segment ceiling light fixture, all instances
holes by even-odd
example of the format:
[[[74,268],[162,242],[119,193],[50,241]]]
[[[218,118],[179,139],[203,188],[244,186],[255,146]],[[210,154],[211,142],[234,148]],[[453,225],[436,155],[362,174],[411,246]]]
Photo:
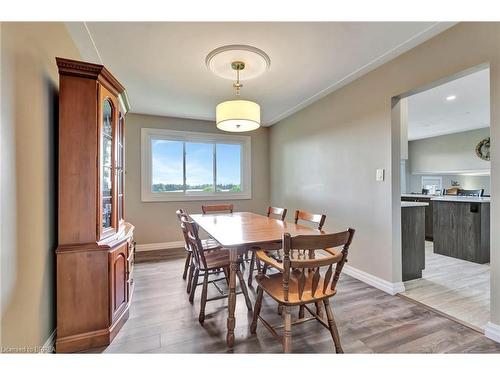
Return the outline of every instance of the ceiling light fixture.
[[[233,100],[225,101],[217,105],[216,110],[216,127],[222,130],[232,132],[243,132],[255,130],[261,126],[260,121],[260,105],[254,102],[246,100],[237,99]],[[245,63],[242,61],[234,61],[231,63],[231,67],[236,73],[236,82],[233,86],[236,90],[236,95],[240,96],[240,91],[243,86],[240,82],[240,73],[245,67]]]
[[[447,96],[446,99],[448,101],[452,101],[456,99],[456,95],[449,95],[451,96]]]

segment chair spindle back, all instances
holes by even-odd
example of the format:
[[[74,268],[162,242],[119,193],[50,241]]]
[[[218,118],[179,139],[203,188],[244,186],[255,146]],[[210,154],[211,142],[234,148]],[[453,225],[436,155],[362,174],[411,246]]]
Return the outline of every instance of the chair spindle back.
[[[208,212],[226,212],[233,213],[233,204],[221,204],[219,205],[202,205],[202,211],[204,215]]]
[[[322,214],[314,214],[303,211],[296,210],[295,213],[295,217],[294,221],[297,225],[299,220],[305,221],[317,224],[317,230],[321,230],[323,226],[326,219],[326,215]]]
[[[298,285],[299,299],[302,299],[303,292],[305,288],[307,280],[310,280],[312,296],[314,297],[320,287],[323,294],[326,294],[328,288],[335,290],[340,275],[343,267],[347,259],[349,247],[352,241],[355,230],[350,227],[347,231],[332,234],[314,235],[301,235],[293,237],[288,233],[283,234],[283,250],[284,254],[283,261],[283,287],[285,300],[288,300],[288,293],[290,278],[294,278]],[[314,251],[321,250],[328,254],[324,257],[318,258],[311,258],[305,255],[305,251]],[[327,267],[323,281],[323,285],[319,285],[321,275],[320,272],[322,267]],[[333,248],[343,247],[340,252]],[[334,270],[333,268],[334,263],[336,265]]]
[[[186,234],[187,243],[193,255],[193,258],[198,268],[205,269],[207,268],[207,265],[204,252],[202,243],[199,237],[199,229],[198,224],[193,221],[185,214],[181,216],[181,225]]]
[[[180,223],[181,228],[183,235],[183,236],[185,243],[185,250],[189,252],[191,251],[189,247],[187,235],[187,233],[185,229],[185,227],[182,223],[182,219],[181,221],[182,216],[187,216],[187,213],[182,209],[178,209],[176,212],[177,217]]]
[[[269,206],[268,208],[267,217],[271,217],[271,215],[275,215],[278,216],[281,221],[284,221],[287,213],[287,209],[285,208],[281,208]]]

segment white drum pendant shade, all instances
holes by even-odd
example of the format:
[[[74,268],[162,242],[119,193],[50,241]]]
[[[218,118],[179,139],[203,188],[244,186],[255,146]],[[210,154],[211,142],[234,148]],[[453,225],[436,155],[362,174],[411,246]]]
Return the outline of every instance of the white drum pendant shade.
[[[216,110],[216,124],[218,129],[231,132],[243,132],[255,130],[260,127],[260,105],[254,102],[243,100],[232,100],[223,102],[217,105]]]

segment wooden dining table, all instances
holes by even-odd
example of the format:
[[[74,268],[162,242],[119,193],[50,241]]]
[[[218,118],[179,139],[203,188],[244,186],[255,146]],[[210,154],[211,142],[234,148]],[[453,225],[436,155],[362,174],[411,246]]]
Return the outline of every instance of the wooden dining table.
[[[276,248],[276,244],[282,241],[283,233],[289,233],[293,236],[300,235],[322,234],[325,232],[299,224],[290,223],[254,213],[246,212],[235,212],[233,213],[203,214],[193,214],[189,216],[205,231],[223,247],[229,250],[230,260],[227,329],[226,341],[229,348],[234,346],[235,311],[236,303],[236,271],[238,267],[238,254],[247,249],[252,250],[260,248]]]

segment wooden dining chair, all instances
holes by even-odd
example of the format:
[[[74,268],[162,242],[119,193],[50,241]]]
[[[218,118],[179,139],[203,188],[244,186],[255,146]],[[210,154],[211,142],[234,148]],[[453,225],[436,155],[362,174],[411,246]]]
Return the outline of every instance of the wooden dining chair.
[[[214,213],[233,213],[234,208],[233,204],[222,204],[218,205],[202,205],[202,210],[203,214],[206,214],[211,212]],[[239,254],[240,261],[241,259],[242,261],[244,257],[244,260],[249,262],[250,260],[248,256],[248,252],[243,249]],[[239,263],[241,265],[243,269],[245,269],[245,265],[243,261]]]
[[[184,246],[186,253],[186,259],[183,273],[182,277],[185,281],[189,269],[188,285],[186,289],[187,293],[190,293],[193,276],[194,269],[194,265],[192,262],[192,252],[189,246],[187,235],[185,228],[182,224],[181,217],[185,215],[189,217],[183,209],[178,209],[176,213],[178,219],[181,223],[181,228],[185,244]],[[205,251],[220,249],[222,247],[215,240],[211,239],[205,239],[201,240],[202,246]]]
[[[221,204],[217,205],[202,205],[202,210],[203,214],[205,214],[209,212],[217,212],[221,213],[222,212],[226,212],[233,213],[233,204]]]
[[[322,214],[314,214],[303,211],[297,210],[295,212],[295,216],[294,221],[296,225],[300,222],[298,221],[304,221],[312,223],[317,225],[317,230],[321,230],[323,226],[326,219],[326,215]]]
[[[322,214],[315,214],[303,211],[297,210],[295,212],[294,223],[299,225],[299,222],[305,222],[315,224],[318,230],[322,230],[324,224],[326,219],[326,215]],[[299,309],[299,318],[303,318],[305,311],[303,305]],[[317,306],[317,313],[322,316],[322,309],[320,303]],[[313,250],[308,253],[309,257],[314,258],[315,254]],[[281,314],[282,309],[280,307],[277,311]]]
[[[229,287],[229,271],[230,263],[229,250],[222,248],[209,251],[205,250],[199,237],[199,228],[197,224],[189,219],[187,215],[181,215],[181,225],[185,228],[187,235],[187,240],[193,256],[194,272],[192,286],[189,299],[193,303],[195,293],[198,283],[198,277],[203,276],[201,300],[199,318],[199,322],[203,325],[205,318],[205,312],[206,302],[228,297],[228,294],[207,299],[208,285],[209,284],[223,279],[213,280],[209,281],[209,276],[217,273],[217,270],[222,269],[225,275],[225,279]],[[247,308],[252,312],[252,307],[246,286],[241,272],[238,266],[236,273],[240,283],[241,291],[244,295]]]
[[[333,234],[313,235],[300,235],[292,238],[288,232],[283,235],[283,261],[281,262],[268,256],[265,250],[257,250],[256,255],[258,262],[262,262],[279,270],[281,272],[270,275],[264,275],[260,270],[256,278],[258,286],[253,318],[250,329],[251,333],[255,335],[258,319],[276,337],[281,340],[284,352],[289,354],[292,350],[292,325],[303,323],[315,319],[330,331],[337,353],[343,353],[338,330],[329,301],[337,292],[336,286],[343,267],[347,259],[349,247],[353,238],[355,230],[350,228],[343,232]],[[284,324],[274,328],[260,315],[264,292],[283,307],[283,316]],[[302,317],[292,323],[290,308],[294,306],[304,306],[312,316],[307,318]],[[313,304],[317,306],[322,303],[326,311],[326,320],[306,305]],[[306,253],[315,248],[317,254],[322,253],[323,257],[309,258]],[[277,332],[277,328],[284,328],[284,334],[280,337]],[[321,270],[326,269],[322,277]]]
[[[267,213],[267,217],[273,217],[273,216],[282,221],[284,221],[287,213],[287,209],[286,208],[282,208],[269,206],[268,209]]]
[[[279,220],[284,221],[287,213],[287,209],[285,208],[281,208],[269,206],[267,212],[267,217],[275,217]],[[251,286],[252,284],[253,277],[253,273],[255,268],[255,251],[251,251],[251,259],[249,269],[248,281],[248,285]]]

